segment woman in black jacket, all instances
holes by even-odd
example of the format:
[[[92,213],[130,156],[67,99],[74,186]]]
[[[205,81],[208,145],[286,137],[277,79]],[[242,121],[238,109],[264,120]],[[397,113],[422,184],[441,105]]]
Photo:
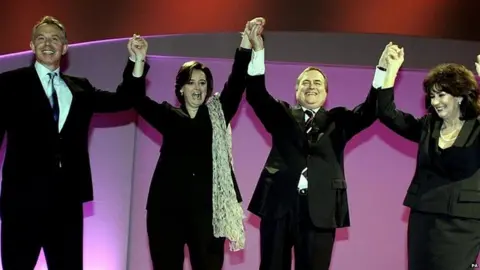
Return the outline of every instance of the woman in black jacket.
[[[387,57],[387,70],[383,71],[385,78],[383,88],[378,90],[378,113],[380,121],[399,135],[419,144],[416,170],[403,204],[411,209],[408,224],[408,270],[465,270],[473,268],[480,249],[480,98],[478,85],[473,73],[462,65],[450,63],[438,65],[432,69],[424,80],[425,103],[428,113],[422,117],[418,118],[397,109],[395,105],[393,91],[395,79],[404,59],[404,52],[395,45],[390,45]],[[477,72],[479,67],[477,62]]]
[[[244,215],[241,203],[241,197],[233,170],[231,144],[230,122],[237,111],[243,95],[248,66],[252,58],[252,44],[254,50],[263,49],[257,41],[265,22],[261,19],[248,22],[240,46],[236,51],[232,71],[221,93],[212,95],[213,89],[213,77],[209,68],[203,64],[195,61],[186,62],[180,68],[176,78],[175,93],[182,106],[175,107],[166,102],[158,103],[146,97],[136,102],[135,108],[145,120],[163,135],[161,153],[151,183],[147,205],[147,228],[150,251],[154,269],[165,269],[172,270],[183,269],[184,253],[184,245],[188,244],[192,269],[221,270],[224,258],[224,241],[228,238],[232,250],[243,249],[245,239],[243,221]]]

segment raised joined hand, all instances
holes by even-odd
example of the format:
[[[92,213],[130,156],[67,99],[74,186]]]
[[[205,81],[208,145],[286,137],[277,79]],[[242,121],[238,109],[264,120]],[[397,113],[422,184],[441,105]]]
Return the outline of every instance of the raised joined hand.
[[[389,42],[385,47],[382,53],[378,63],[378,67],[380,67],[386,69],[387,67],[387,62],[386,60],[388,53],[389,48],[394,44],[391,42]]]
[[[386,68],[389,71],[398,72],[404,61],[404,48],[399,48],[399,46],[394,44],[390,44],[390,46],[387,45],[385,58]]]
[[[247,22],[245,27],[244,34],[245,35],[246,35],[250,42],[254,50],[257,51],[262,50],[264,47],[263,39],[261,35],[263,32],[266,20],[262,17],[258,17],[254,19]]]
[[[148,43],[145,39],[140,36],[136,34],[134,34],[132,38],[129,39],[127,47],[131,58],[133,58],[137,60],[145,60],[148,48]]]

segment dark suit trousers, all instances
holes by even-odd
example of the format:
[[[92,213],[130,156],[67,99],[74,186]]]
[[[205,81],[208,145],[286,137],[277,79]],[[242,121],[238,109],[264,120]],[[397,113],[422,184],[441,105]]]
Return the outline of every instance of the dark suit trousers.
[[[261,250],[261,259],[260,270],[287,270],[291,269],[292,262],[291,261],[292,247],[294,248],[295,260],[295,270],[328,270],[330,265],[335,236],[335,229],[324,229],[315,227],[312,223],[308,211],[308,199],[307,195],[298,195],[296,203],[286,215],[278,219],[273,219],[266,217],[262,218],[260,226]]]
[[[44,253],[47,264],[49,270],[83,270],[83,208],[81,203],[73,204],[60,204],[46,208],[48,209],[41,208],[37,211],[30,210],[26,212],[20,210],[14,211],[6,211],[2,213],[1,234],[1,245],[2,265],[4,270],[33,270],[36,264],[42,248]]]
[[[150,209],[147,213],[147,230],[149,243],[150,253],[154,270],[182,270],[184,262],[184,246],[187,245],[189,249],[190,262],[193,270],[221,270],[224,262],[224,248],[225,238],[214,238],[213,233],[212,218],[211,211],[200,210],[196,211],[179,209],[173,210],[154,210]]]
[[[457,218],[445,215],[420,212],[412,210],[410,214],[408,228],[408,270],[464,270],[476,268],[472,266],[475,262],[480,249],[480,220]]]

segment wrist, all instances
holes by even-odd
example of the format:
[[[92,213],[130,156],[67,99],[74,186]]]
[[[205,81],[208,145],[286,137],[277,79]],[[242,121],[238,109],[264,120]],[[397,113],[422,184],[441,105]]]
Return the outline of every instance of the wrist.
[[[145,62],[145,58],[147,57],[143,56],[136,56],[134,58],[136,63],[137,62]]]
[[[252,49],[252,46],[249,40],[247,39],[249,38],[243,37],[241,43],[240,42],[240,47],[246,49]]]
[[[386,76],[389,77],[396,77],[398,73],[399,69],[399,68],[392,67],[388,67],[387,69],[386,67]]]
[[[256,53],[257,52],[262,50],[265,48],[262,46],[254,46],[253,49]]]
[[[384,81],[382,88],[384,89],[388,88],[392,88],[394,86],[396,79],[397,75],[396,71],[395,73],[388,73],[388,71]]]
[[[251,50],[252,48],[251,44],[243,43],[243,41],[240,45],[240,48]]]

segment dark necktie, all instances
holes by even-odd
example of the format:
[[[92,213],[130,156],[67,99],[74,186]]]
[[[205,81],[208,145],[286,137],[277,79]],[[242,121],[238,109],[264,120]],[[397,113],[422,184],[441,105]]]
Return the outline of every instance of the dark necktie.
[[[305,114],[306,114],[308,118],[305,122],[305,130],[308,135],[311,131],[313,126],[314,118],[315,115],[313,111],[309,110],[305,110]]]
[[[48,73],[49,77],[50,77],[49,84],[52,90],[52,94],[50,99],[51,107],[52,105],[54,119],[57,123],[59,115],[59,106],[57,93],[54,84],[54,79],[57,74],[55,73]]]

